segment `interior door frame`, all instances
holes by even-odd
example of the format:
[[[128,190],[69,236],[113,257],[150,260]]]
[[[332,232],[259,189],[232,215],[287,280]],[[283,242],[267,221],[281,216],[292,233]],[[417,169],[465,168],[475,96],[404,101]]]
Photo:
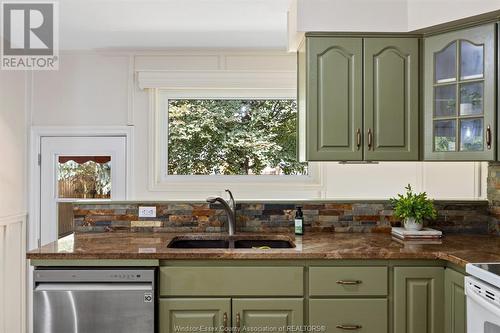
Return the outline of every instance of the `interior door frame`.
[[[30,133],[29,170],[29,217],[27,241],[28,249],[39,247],[38,240],[40,237],[40,216],[41,212],[40,201],[40,193],[41,169],[39,163],[39,155],[41,152],[41,142],[43,137],[95,137],[118,136],[125,137],[126,143],[126,173],[125,198],[129,199],[134,190],[132,189],[134,170],[132,161],[133,161],[134,126],[33,126]]]
[[[39,163],[39,155],[41,152],[41,142],[43,137],[89,137],[118,136],[125,137],[126,143],[126,171],[125,198],[128,200],[133,192],[133,184],[134,166],[133,162],[134,150],[134,126],[31,126],[28,156],[28,200],[28,222],[25,229],[27,233],[26,238],[26,243],[27,250],[38,247],[38,240],[40,237],[40,220],[41,216],[40,203],[41,166]],[[33,270],[26,262],[26,318],[27,332],[33,332],[33,302],[32,295],[33,279]]]

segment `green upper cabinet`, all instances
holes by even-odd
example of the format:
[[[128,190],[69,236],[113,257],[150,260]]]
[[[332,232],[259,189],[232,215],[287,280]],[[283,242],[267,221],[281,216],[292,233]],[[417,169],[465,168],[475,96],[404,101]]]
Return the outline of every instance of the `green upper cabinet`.
[[[464,290],[464,275],[451,269],[447,268],[445,272],[445,333],[466,333],[466,298]]]
[[[425,131],[424,142],[424,156],[426,160],[496,160],[496,132],[495,53],[495,23],[483,26],[433,36],[425,39],[425,83],[424,126]]]
[[[315,161],[342,160],[362,160],[363,156],[361,143],[362,119],[362,54],[363,40],[359,38],[307,37],[298,54],[299,79],[298,86],[299,124],[299,155],[302,160]]]
[[[419,51],[418,38],[365,38],[364,44],[364,160],[419,160],[419,105],[418,101],[419,71]]]
[[[298,51],[299,154],[301,160],[317,161],[396,160],[418,160],[419,156],[418,126],[419,122],[418,90],[419,62],[418,38],[372,38],[307,36]]]

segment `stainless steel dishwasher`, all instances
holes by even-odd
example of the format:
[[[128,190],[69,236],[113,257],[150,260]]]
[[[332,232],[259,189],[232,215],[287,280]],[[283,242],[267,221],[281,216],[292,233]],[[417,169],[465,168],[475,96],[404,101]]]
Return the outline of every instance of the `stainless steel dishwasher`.
[[[34,322],[34,333],[110,333],[114,332],[127,333],[155,333],[155,269],[35,269],[34,274],[34,298],[33,302]]]

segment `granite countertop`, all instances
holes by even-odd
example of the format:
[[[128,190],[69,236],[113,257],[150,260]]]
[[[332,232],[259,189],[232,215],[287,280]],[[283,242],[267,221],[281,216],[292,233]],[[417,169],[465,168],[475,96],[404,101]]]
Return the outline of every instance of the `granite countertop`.
[[[291,249],[272,249],[268,250],[248,249],[176,249],[167,247],[168,243],[176,236],[183,236],[187,234],[163,233],[81,233],[71,235],[27,253],[27,259],[159,259],[168,260],[191,259],[205,260],[216,259],[374,259],[442,259],[461,266],[471,262],[500,262],[500,237],[485,235],[447,235],[441,240],[441,244],[402,244],[394,239],[388,234],[366,233],[309,233],[294,240],[296,247]],[[209,234],[214,237],[218,234]]]

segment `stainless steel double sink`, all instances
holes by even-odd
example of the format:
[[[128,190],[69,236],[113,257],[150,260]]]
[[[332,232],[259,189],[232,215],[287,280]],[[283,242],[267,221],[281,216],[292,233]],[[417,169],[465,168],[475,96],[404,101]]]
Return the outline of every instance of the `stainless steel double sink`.
[[[272,249],[279,249],[294,248],[295,245],[292,239],[287,236],[279,235],[239,235],[231,236],[209,235],[181,235],[173,238],[168,245],[169,248],[188,249]]]

